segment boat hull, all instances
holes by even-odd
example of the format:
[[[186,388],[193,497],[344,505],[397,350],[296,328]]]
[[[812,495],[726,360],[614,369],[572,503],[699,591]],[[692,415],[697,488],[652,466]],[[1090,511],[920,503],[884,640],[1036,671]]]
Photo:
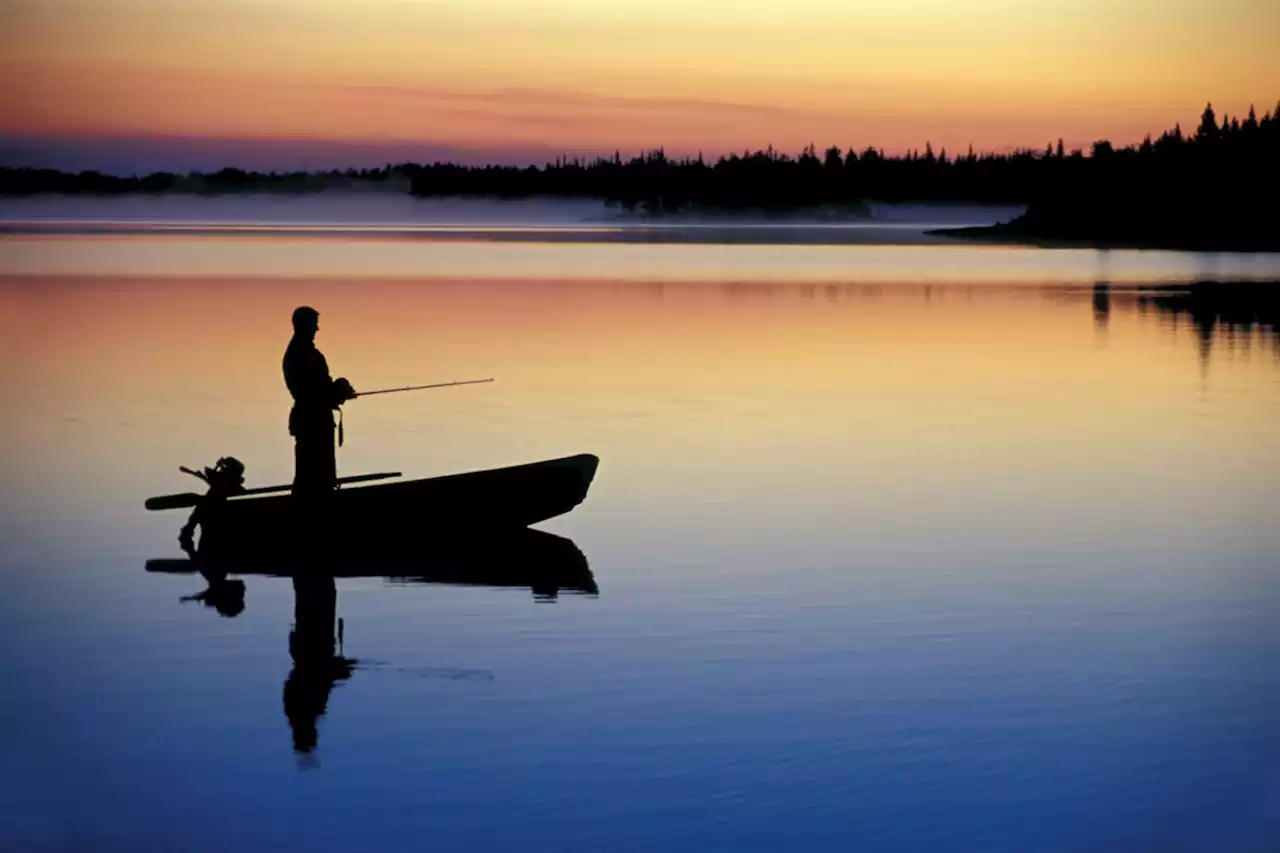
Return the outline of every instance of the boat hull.
[[[517,530],[568,512],[584,500],[598,466],[598,457],[585,454],[523,465],[432,478],[336,489],[320,499],[300,500],[292,495],[234,497],[210,508],[202,535],[202,551],[208,543],[232,551],[256,551],[281,543],[293,549],[368,543],[383,537],[401,538],[406,535],[463,538],[488,532]]]

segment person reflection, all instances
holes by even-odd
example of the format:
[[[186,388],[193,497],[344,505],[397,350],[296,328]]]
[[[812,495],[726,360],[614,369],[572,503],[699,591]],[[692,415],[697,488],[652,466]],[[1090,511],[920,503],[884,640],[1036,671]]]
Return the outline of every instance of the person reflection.
[[[295,600],[295,625],[289,636],[289,651],[294,664],[283,687],[283,705],[292,733],[294,751],[300,755],[308,755],[316,749],[318,742],[317,720],[325,713],[329,696],[336,682],[347,680],[352,674],[358,661],[344,657],[340,651],[341,623],[336,620],[336,590],[333,575],[309,576],[298,574],[293,577]],[[339,633],[335,639],[335,625]]]

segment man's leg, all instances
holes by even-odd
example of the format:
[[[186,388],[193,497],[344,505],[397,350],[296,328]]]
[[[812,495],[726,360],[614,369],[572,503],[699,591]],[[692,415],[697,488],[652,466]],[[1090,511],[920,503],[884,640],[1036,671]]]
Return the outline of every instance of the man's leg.
[[[300,433],[296,436],[295,447],[295,469],[294,492],[324,493],[332,490],[336,484],[336,470],[335,447],[333,429],[331,428]]]
[[[309,462],[310,444],[305,434],[300,433],[295,436],[295,474],[293,484],[293,492],[296,496],[314,491],[314,484],[312,478],[312,470]]]

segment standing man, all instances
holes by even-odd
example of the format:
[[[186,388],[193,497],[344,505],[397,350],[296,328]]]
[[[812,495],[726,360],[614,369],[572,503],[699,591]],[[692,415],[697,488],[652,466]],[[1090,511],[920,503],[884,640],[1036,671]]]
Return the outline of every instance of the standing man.
[[[303,305],[293,312],[292,321],[294,333],[283,358],[283,371],[286,384],[294,400],[289,420],[289,432],[295,439],[295,464],[294,495],[313,495],[329,493],[336,487],[336,467],[333,411],[343,403],[356,397],[355,391],[345,378],[331,379],[326,359],[316,347],[314,342],[318,327],[318,311]]]

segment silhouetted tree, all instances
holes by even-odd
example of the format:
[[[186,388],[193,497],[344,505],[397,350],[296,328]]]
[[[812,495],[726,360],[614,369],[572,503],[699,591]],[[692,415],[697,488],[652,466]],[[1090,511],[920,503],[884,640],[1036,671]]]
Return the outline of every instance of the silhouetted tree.
[[[1212,140],[1217,138],[1219,131],[1216,121],[1216,116],[1211,104],[1207,104],[1202,114],[1201,121],[1196,133],[1196,138],[1203,141]]]
[[[1195,136],[1184,139],[1179,125],[1153,142],[1148,136],[1139,146],[1116,148],[1103,139],[1094,144],[1091,158],[1070,159],[1061,171],[1050,170],[1041,177],[1026,215],[1002,228],[1011,234],[1042,238],[1197,248],[1280,249],[1280,218],[1273,201],[1280,193],[1280,126],[1271,115],[1244,121],[1224,115],[1220,122],[1211,105],[1206,105]]]

